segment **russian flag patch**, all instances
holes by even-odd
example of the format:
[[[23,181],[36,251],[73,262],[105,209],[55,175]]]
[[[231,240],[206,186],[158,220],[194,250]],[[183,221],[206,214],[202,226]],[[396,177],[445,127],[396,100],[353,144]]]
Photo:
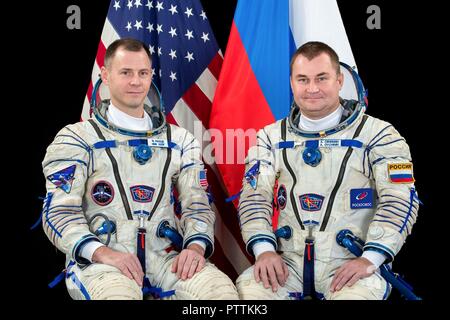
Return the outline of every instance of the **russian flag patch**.
[[[388,163],[388,173],[390,182],[395,183],[414,183],[415,181],[414,177],[413,176],[413,164],[411,163]]]

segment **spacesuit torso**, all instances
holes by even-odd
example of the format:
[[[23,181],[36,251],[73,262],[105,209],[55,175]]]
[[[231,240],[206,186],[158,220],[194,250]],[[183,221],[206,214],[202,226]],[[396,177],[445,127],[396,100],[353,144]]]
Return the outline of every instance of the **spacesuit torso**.
[[[355,257],[336,242],[336,234],[343,229],[348,229],[366,242],[364,250],[373,250],[383,254],[390,260],[398,253],[417,218],[418,200],[415,189],[410,152],[407,143],[390,124],[359,112],[354,112],[355,105],[347,105],[347,120],[328,132],[315,133],[298,130],[295,115],[267,126],[258,132],[257,145],[249,150],[239,209],[240,223],[244,240],[250,253],[254,244],[263,241],[271,242],[279,252],[303,256],[305,251],[305,239],[314,239],[315,275],[316,282],[332,278],[333,272],[347,260]],[[273,223],[277,224],[277,229],[289,226],[293,233],[288,239],[276,238],[274,234]],[[279,216],[273,221],[272,201],[278,206]]]
[[[81,267],[88,265],[88,261],[79,255],[81,249],[86,242],[105,240],[107,235],[96,236],[94,233],[105,221],[100,217],[90,221],[98,212],[105,215],[115,224],[116,229],[112,234],[109,246],[118,251],[136,253],[137,238],[136,233],[139,226],[146,228],[145,247],[147,251],[163,251],[171,246],[171,240],[158,236],[158,227],[162,221],[167,221],[169,225],[177,229],[183,236],[183,249],[192,241],[205,241],[207,258],[213,253],[213,229],[215,217],[210,207],[205,188],[206,178],[201,158],[199,143],[186,129],[163,123],[163,115],[146,108],[146,112],[152,115],[153,130],[146,132],[136,132],[111,128],[105,117],[107,104],[103,104],[99,112],[99,117],[67,126],[59,132],[47,150],[43,165],[47,188],[47,196],[44,204],[43,219],[44,230],[51,242]],[[178,190],[182,211],[179,218],[174,215],[174,189]],[[137,148],[146,144],[145,150],[137,154]],[[150,259],[147,259],[148,270],[153,269]]]

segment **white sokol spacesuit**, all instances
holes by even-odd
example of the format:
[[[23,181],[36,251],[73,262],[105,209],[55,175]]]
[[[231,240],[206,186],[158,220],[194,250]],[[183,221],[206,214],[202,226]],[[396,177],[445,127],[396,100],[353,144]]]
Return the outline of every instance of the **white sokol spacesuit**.
[[[341,100],[343,115],[338,125],[322,132],[303,132],[299,127],[300,112],[297,106],[292,109],[289,117],[267,126],[258,132],[256,145],[249,150],[244,181],[239,206],[239,216],[242,233],[248,252],[252,254],[254,245],[264,242],[270,243],[281,255],[289,270],[289,276],[285,285],[274,293],[255,281],[252,266],[242,273],[236,283],[241,299],[285,299],[311,296],[322,299],[382,299],[388,296],[391,288],[378,272],[366,278],[361,279],[351,287],[345,286],[339,291],[330,292],[330,287],[335,271],[344,263],[356,257],[336,242],[336,234],[346,228],[365,241],[364,252],[374,251],[385,256],[387,262],[392,261],[401,248],[416,221],[419,202],[415,189],[410,152],[407,143],[389,123],[364,114],[365,108],[355,101]],[[273,229],[272,201],[277,204],[279,211],[277,230],[289,225],[291,236],[277,238]],[[304,288],[307,281],[309,288]]]
[[[132,131],[117,127],[107,120],[108,103],[103,102],[94,119],[67,126],[60,131],[48,148],[43,164],[47,190],[43,213],[43,228],[51,242],[66,255],[66,283],[70,296],[75,299],[143,299],[143,292],[136,282],[123,275],[117,268],[105,264],[91,263],[79,254],[87,243],[106,241],[110,235],[109,247],[118,251],[138,254],[138,242],[145,255],[144,269],[153,289],[157,288],[159,293],[175,290],[169,299],[237,299],[237,293],[232,281],[208,261],[204,268],[190,279],[183,281],[170,271],[172,263],[178,253],[174,250],[170,240],[157,234],[161,224],[167,224],[180,232],[183,238],[182,248],[186,248],[192,241],[203,241],[206,246],[205,257],[209,257],[213,251],[215,216],[209,205],[208,197],[204,189],[206,177],[201,159],[201,152],[198,141],[186,130],[166,123],[163,115],[158,109],[145,107],[146,112],[150,115],[154,129],[150,131]],[[174,213],[174,187],[178,192],[182,210],[180,219]],[[112,232],[104,234],[97,231],[104,227],[105,218],[96,214],[103,214],[112,222],[106,225]],[[145,237],[138,238],[138,231],[144,231]]]

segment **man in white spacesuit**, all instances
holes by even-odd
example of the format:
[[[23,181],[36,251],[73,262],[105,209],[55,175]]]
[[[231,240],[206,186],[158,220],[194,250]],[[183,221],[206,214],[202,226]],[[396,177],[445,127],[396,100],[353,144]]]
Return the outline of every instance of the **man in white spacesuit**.
[[[155,297],[174,299],[238,299],[237,291],[231,280],[206,259],[213,253],[215,215],[210,207],[205,189],[205,175],[198,141],[186,130],[166,123],[164,115],[158,108],[143,105],[150,88],[152,75],[151,57],[147,47],[134,39],[122,39],[114,42],[107,49],[101,73],[102,82],[109,87],[111,99],[102,101],[101,106],[93,108],[95,117],[87,121],[66,126],[57,135],[48,148],[43,164],[47,190],[43,213],[43,228],[51,242],[66,255],[66,285],[72,299],[141,299],[149,292]],[[174,246],[170,239],[165,237],[162,227],[178,230],[182,236],[181,253],[173,250]],[[178,193],[182,210],[180,219],[174,215],[174,188]]]
[[[401,248],[416,221],[419,202],[414,186],[412,163],[408,145],[391,124],[364,114],[365,108],[363,101],[343,100],[338,96],[344,80],[337,55],[332,48],[322,42],[309,42],[300,47],[293,56],[291,62],[291,86],[295,102],[288,117],[265,127],[258,132],[256,145],[249,150],[239,207],[239,216],[242,233],[248,252],[256,257],[256,263],[241,274],[236,283],[241,299],[384,299],[389,295],[390,285],[381,277],[378,269],[381,264],[392,261]],[[365,241],[362,257],[356,257],[336,242],[336,234],[346,228]],[[283,237],[275,237],[281,230],[288,231]],[[279,211],[273,215],[272,203]]]

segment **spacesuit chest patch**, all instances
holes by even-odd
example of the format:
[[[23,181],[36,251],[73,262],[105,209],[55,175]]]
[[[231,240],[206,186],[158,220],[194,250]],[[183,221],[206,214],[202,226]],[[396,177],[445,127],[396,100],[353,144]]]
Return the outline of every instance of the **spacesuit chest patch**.
[[[412,163],[388,163],[388,173],[390,181],[390,182],[395,183],[414,183],[415,180],[413,176],[413,167]]]
[[[144,203],[151,202],[152,200],[155,189],[149,186],[143,185],[138,185],[130,187],[130,189],[133,200],[137,202]]]
[[[72,165],[59,171],[49,175],[47,178],[48,179],[58,188],[62,189],[65,193],[70,193],[72,187],[72,183],[74,179],[74,175],[76,167],[76,165]]]
[[[282,210],[285,208],[287,201],[287,193],[286,188],[283,184],[278,188],[277,197],[277,202],[279,206],[279,209]]]
[[[367,188],[363,188],[361,189],[351,189],[350,192],[350,203],[351,209],[360,209],[373,208],[374,206],[374,194],[373,189]]]
[[[105,206],[109,204],[113,200],[114,196],[114,190],[112,186],[109,182],[103,180],[96,183],[91,190],[91,194],[93,201],[97,204],[101,206]]]
[[[301,207],[303,210],[312,212],[313,211],[319,211],[321,210],[324,198],[323,196],[316,194],[310,193],[308,194],[304,194],[300,196],[300,201]]]

